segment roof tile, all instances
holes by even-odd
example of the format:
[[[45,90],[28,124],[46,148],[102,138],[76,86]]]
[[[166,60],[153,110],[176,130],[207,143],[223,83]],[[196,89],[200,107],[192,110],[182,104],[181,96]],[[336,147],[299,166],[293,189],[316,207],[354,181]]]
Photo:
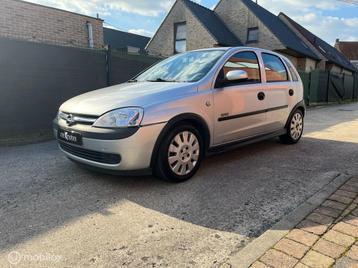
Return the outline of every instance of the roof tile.
[[[358,42],[346,42],[339,41],[336,45],[339,51],[345,55],[349,60],[358,60]]]

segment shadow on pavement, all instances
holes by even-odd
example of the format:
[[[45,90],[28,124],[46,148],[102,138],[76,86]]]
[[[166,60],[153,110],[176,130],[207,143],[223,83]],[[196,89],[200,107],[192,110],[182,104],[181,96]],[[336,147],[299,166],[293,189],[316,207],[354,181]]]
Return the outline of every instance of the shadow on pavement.
[[[212,229],[239,234],[248,237],[257,237],[330,181],[338,171],[358,172],[356,165],[358,157],[358,143],[351,143],[305,138],[299,144],[292,146],[282,145],[275,139],[246,147],[227,153],[211,157],[205,160],[201,169],[195,178],[182,184],[171,184],[160,181],[152,177],[118,177],[94,173],[78,167],[60,154],[53,142],[30,146],[2,149],[9,157],[1,157],[0,194],[0,231],[1,235],[0,250],[6,250],[18,244],[65,225],[82,217],[96,213],[111,215],[109,208],[128,201],[149,209],[186,222]]]

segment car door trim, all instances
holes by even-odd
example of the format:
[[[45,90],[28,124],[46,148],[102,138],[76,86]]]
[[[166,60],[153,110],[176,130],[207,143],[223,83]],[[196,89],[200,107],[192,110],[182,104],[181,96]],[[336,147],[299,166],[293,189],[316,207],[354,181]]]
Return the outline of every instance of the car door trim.
[[[236,119],[244,117],[251,116],[263,113],[265,113],[277,110],[285,109],[289,107],[288,105],[282,105],[284,106],[280,106],[266,109],[262,110],[260,110],[252,112],[240,114],[228,116],[218,118],[218,120],[219,122],[226,121],[234,119]]]

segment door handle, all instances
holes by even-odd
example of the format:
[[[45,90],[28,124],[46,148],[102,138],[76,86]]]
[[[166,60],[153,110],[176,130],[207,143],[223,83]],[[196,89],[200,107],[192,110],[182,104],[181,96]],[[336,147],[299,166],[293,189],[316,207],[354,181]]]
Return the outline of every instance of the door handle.
[[[257,96],[260,101],[263,101],[265,98],[265,93],[263,92],[259,92]]]

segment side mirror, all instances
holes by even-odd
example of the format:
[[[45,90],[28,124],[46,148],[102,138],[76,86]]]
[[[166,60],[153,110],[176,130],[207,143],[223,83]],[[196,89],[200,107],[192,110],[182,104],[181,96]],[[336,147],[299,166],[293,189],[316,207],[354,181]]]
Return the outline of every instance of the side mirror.
[[[236,81],[247,80],[248,78],[248,73],[246,71],[242,70],[232,70],[227,73],[225,78],[226,78],[227,81]]]

